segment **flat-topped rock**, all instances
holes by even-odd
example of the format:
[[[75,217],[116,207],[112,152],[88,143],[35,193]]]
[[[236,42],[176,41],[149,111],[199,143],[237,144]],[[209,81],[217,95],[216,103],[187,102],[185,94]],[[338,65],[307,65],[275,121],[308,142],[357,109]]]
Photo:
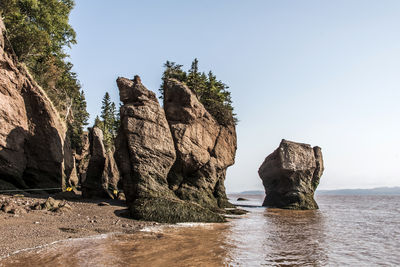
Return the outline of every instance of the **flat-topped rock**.
[[[258,171],[260,178],[262,179],[266,194],[263,206],[290,209],[318,209],[318,206],[314,199],[314,193],[318,185],[324,169],[321,148],[317,146],[314,148],[307,144],[298,143],[285,140],[282,140],[278,148],[264,160]]]

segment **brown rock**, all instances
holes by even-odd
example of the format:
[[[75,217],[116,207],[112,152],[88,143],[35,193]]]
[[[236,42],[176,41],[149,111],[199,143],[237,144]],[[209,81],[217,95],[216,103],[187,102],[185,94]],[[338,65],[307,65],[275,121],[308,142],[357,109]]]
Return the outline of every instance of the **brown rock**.
[[[227,168],[233,164],[236,151],[236,134],[234,125],[223,126],[219,124],[204,107],[197,98],[195,94],[184,84],[174,79],[171,79],[166,82],[164,89],[164,106],[166,115],[174,141],[177,155],[176,161],[168,177],[168,181],[170,186],[181,199],[194,201],[205,207],[227,207],[231,206],[226,197],[224,183]]]
[[[118,191],[118,187],[120,179],[120,175],[119,170],[114,158],[114,147],[107,151],[103,143],[103,133],[101,129],[97,127],[90,129],[89,134],[83,136],[83,140],[84,144],[83,149],[80,155],[77,155],[77,159],[79,163],[78,171],[81,178],[83,197],[90,198],[115,198],[114,190]],[[86,147],[88,143],[90,147]]]
[[[2,208],[1,208],[3,212],[7,213],[11,213],[11,212],[14,208],[14,206],[13,205],[9,203],[4,203],[6,204],[3,204]]]
[[[175,160],[175,152],[174,145],[168,125],[165,116],[164,111],[160,106],[154,93],[148,90],[141,84],[140,79],[136,75],[135,80],[131,80],[124,78],[118,78],[117,83],[120,90],[120,97],[124,104],[121,108],[121,128],[116,145],[117,157],[123,178],[124,190],[128,203],[140,197],[151,197],[166,196],[173,197],[172,192],[168,188],[166,177],[171,167]]]
[[[83,134],[81,138],[82,140],[82,149],[81,151],[77,151],[77,153],[75,156],[77,167],[78,180],[81,182],[85,180],[88,167],[90,159],[90,149],[89,132],[83,132]]]
[[[36,83],[25,68],[17,62],[15,58],[10,54],[4,38],[5,30],[3,23],[0,18],[0,135],[0,178],[16,187],[25,188],[29,187],[37,188],[60,187],[68,182],[71,166],[68,161],[71,152],[65,140],[66,128],[58,113],[42,89]]]
[[[160,106],[154,93],[148,90],[142,84],[139,77],[135,76],[134,80],[123,78],[118,78],[117,83],[120,90],[120,99],[124,104],[120,109],[121,121],[121,127],[116,142],[116,157],[123,179],[124,191],[130,211],[131,216],[136,219],[164,222],[203,221],[225,221],[221,216],[201,207],[195,203],[187,202],[178,199],[168,185],[167,176],[176,158],[174,144],[164,111]]]
[[[263,206],[291,209],[318,209],[318,206],[313,197],[324,169],[321,149],[318,146],[313,148],[307,144],[297,143],[285,140],[282,140],[279,147],[265,159],[258,172],[263,182],[266,194]]]
[[[118,189],[119,188],[120,176],[119,170],[115,160],[114,153],[115,148],[113,147],[110,151],[106,152],[106,157],[105,168],[103,174],[103,179],[108,182],[107,183],[107,187],[108,191],[113,193],[112,194],[114,195],[113,191]]]
[[[53,211],[57,209],[61,206],[61,202],[51,197],[49,197],[46,201],[46,202],[42,204],[42,208],[49,211]]]
[[[86,179],[82,181],[82,196],[86,198],[94,198],[98,197],[100,198],[109,197],[108,188],[108,182],[103,175],[104,171],[106,167],[106,150],[103,143],[103,133],[101,129],[95,126],[96,127],[91,128],[89,133],[90,147],[90,158],[86,174]]]

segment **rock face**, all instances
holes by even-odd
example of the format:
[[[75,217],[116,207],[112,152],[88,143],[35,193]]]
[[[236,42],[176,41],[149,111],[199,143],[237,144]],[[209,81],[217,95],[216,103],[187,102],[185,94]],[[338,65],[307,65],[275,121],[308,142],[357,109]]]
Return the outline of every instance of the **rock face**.
[[[0,138],[0,189],[21,188],[44,188],[65,186],[73,170],[72,152],[65,137],[66,129],[56,110],[44,92],[36,83],[24,67],[20,65],[8,50],[8,45],[5,38],[5,27],[0,18]]]
[[[159,104],[155,94],[144,87],[141,82],[139,77],[135,76],[134,80],[118,77],[117,82],[120,92],[120,99],[124,104],[120,109],[121,127],[116,142],[117,160],[123,179],[124,192],[132,215],[135,219],[153,220],[161,222],[204,221],[224,221],[221,216],[192,202],[184,201],[178,198],[170,188],[167,177],[176,159],[175,145],[164,111]]]
[[[77,172],[79,182],[85,181],[88,167],[90,159],[90,147],[89,132],[85,131],[82,135],[81,137],[82,143],[82,147],[81,151],[77,151],[76,155],[75,156]]]
[[[212,208],[218,207],[222,208],[231,206],[228,201],[225,193],[224,182],[226,173],[226,169],[234,163],[236,148],[236,134],[234,125],[223,126],[218,124],[200,102],[192,91],[184,84],[174,79],[170,79],[165,83],[164,92],[164,107],[166,115],[171,131],[175,146],[177,157],[176,161],[168,177],[168,181],[171,188],[179,198],[196,202],[205,207]]]
[[[263,206],[290,209],[318,209],[318,206],[314,199],[314,193],[318,185],[324,169],[321,148],[317,146],[313,148],[309,145],[282,140],[278,148],[265,159],[258,172],[263,182],[266,194]]]
[[[120,179],[120,175],[114,159],[113,151],[106,151],[103,141],[103,133],[101,129],[97,127],[92,127],[89,132],[89,141],[90,145],[89,150],[87,170],[82,170],[85,174],[84,178],[81,182],[82,186],[82,195],[86,198],[109,198],[107,197],[115,198],[113,191],[118,189],[118,183]]]

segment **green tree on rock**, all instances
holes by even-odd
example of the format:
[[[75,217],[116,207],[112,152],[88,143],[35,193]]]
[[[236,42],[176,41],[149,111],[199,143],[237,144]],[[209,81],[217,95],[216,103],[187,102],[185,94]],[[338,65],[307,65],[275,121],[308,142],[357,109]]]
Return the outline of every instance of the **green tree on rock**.
[[[190,68],[187,73],[182,70],[182,65],[177,64],[174,62],[167,61],[164,65],[165,70],[162,77],[163,83],[160,88],[161,98],[164,98],[164,84],[167,79],[173,78],[185,83],[197,96],[199,100],[213,117],[222,125],[231,125],[237,123],[236,113],[234,115],[230,91],[229,93],[228,89],[229,87],[217,78],[210,70],[208,74],[199,71],[197,58],[195,58],[192,63]]]

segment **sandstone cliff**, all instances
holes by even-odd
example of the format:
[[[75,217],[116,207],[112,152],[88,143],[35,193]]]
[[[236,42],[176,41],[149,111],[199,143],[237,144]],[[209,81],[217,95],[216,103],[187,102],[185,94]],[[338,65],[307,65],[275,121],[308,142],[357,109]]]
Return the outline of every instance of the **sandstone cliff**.
[[[118,78],[117,82],[120,92],[120,99],[124,104],[121,108],[121,127],[116,141],[117,161],[119,165],[123,181],[124,191],[133,218],[165,222],[200,221],[208,221],[219,222],[225,220],[220,215],[211,211],[209,207],[218,207],[217,198],[212,194],[217,192],[224,203],[226,199],[225,192],[221,193],[222,187],[216,185],[223,179],[214,167],[224,165],[210,155],[215,148],[220,129],[195,124],[191,134],[192,139],[197,133],[199,142],[204,138],[213,139],[201,147],[194,147],[192,143],[186,145],[188,136],[177,136],[178,128],[171,134],[171,116],[168,120],[154,93],[146,89],[142,84],[139,77],[135,76],[134,80],[123,78]],[[209,122],[215,122],[203,109],[199,111],[193,109],[188,112],[204,112],[197,117],[208,116]],[[169,176],[172,166],[177,166],[173,173]],[[194,172],[202,173],[197,176],[191,175]],[[208,155],[203,155],[208,148]],[[169,111],[172,116],[171,103]],[[195,123],[189,120],[184,122],[189,123]],[[186,173],[193,177],[185,177]],[[206,131],[213,131],[207,135]],[[191,178],[193,183],[188,183]],[[182,103],[174,103],[178,106]],[[197,153],[200,155],[188,155]],[[186,159],[188,164],[183,163]]]
[[[266,194],[263,206],[291,209],[318,209],[318,206],[314,199],[314,193],[318,185],[324,169],[321,148],[317,147],[312,148],[311,145],[292,142],[283,139],[278,148],[265,159],[258,172],[263,182]]]
[[[8,45],[5,35],[5,27],[0,18],[0,139],[0,189],[23,188],[42,188],[66,186],[73,171],[74,161],[68,140],[65,139],[66,128],[54,107],[44,92],[31,77],[26,68],[17,62],[8,49]]]

